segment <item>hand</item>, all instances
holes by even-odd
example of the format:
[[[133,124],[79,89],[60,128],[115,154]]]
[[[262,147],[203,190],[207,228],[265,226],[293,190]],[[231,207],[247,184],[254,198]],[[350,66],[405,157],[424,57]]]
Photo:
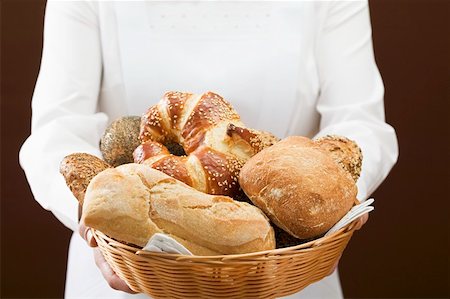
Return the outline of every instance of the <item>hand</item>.
[[[359,221],[357,223],[355,227],[355,231],[356,230],[362,229],[360,228],[366,223],[368,219],[369,213],[365,213],[367,214],[363,214],[360,218],[359,216]],[[334,272],[338,265],[340,258],[341,257],[339,257],[335,264],[332,268],[332,269],[328,275],[330,275]]]
[[[90,228],[85,226],[84,223],[80,223],[79,232],[82,238],[86,240],[87,244],[91,247],[93,247],[94,259],[97,266],[100,270],[103,276],[108,283],[111,288],[128,293],[132,294],[136,294],[136,292],[132,291],[129,287],[112,269],[104,258],[100,250],[97,246],[98,246],[96,241],[92,234]]]
[[[361,229],[362,226],[367,222],[369,215],[369,213],[367,213],[363,214],[360,218],[359,216],[360,221],[356,223],[355,229],[357,230]]]

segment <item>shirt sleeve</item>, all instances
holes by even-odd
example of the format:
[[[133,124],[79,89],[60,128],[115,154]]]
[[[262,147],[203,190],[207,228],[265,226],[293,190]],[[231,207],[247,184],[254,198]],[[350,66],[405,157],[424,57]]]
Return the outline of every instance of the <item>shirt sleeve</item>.
[[[102,63],[98,23],[95,8],[91,3],[80,1],[47,1],[44,28],[44,45],[40,70],[32,100],[32,132],[21,148],[19,158],[34,196],[43,208],[49,210],[68,228],[76,231],[78,219],[78,203],[66,185],[63,177],[59,172],[59,165],[64,156],[76,152],[86,152],[100,157],[98,143],[108,119],[105,114],[97,112],[98,97],[101,79]]]
[[[397,160],[398,154],[398,148],[395,130],[385,122],[384,105],[384,90],[383,83],[374,59],[369,11],[367,1],[328,1],[323,8],[323,19],[316,43],[316,55],[320,84],[320,95],[318,100],[317,109],[321,116],[320,131],[317,137],[329,134],[333,134],[345,136],[357,142],[363,153],[363,160],[361,176],[357,183],[359,200],[365,200],[382,183]]]

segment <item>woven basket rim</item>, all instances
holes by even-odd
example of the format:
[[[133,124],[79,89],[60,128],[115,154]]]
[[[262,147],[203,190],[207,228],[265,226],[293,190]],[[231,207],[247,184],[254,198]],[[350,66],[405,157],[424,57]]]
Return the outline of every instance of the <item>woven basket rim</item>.
[[[129,285],[132,290],[149,295],[154,298],[175,298],[179,299],[192,298],[264,298],[269,299],[286,296],[296,293],[312,283],[317,281],[330,274],[361,220],[357,219],[336,232],[296,246],[243,254],[204,256],[195,256],[145,251],[135,247],[117,241],[96,230],[92,232],[103,255],[115,273]]]
[[[305,243],[293,246],[262,251],[240,254],[218,255],[203,256],[197,255],[186,255],[170,253],[146,251],[135,247],[130,246],[113,239],[101,232],[92,228],[91,229],[93,234],[96,239],[102,239],[108,242],[111,246],[123,249],[131,253],[132,252],[138,256],[144,257],[149,256],[160,258],[166,258],[172,260],[216,260],[221,261],[254,257],[259,256],[275,256],[287,252],[310,248],[316,247],[340,235],[353,232],[358,223],[362,221],[361,218],[357,218],[346,226],[335,232],[327,236],[323,236]]]

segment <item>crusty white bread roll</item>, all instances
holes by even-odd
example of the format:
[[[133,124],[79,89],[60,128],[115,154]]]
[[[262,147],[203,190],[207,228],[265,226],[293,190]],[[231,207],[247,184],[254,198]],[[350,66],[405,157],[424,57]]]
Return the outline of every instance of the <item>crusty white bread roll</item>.
[[[245,253],[273,249],[275,248],[274,232],[267,218],[258,208],[246,203],[235,201],[229,197],[209,195],[198,191],[179,181],[161,172],[144,165],[136,164],[126,164],[118,167],[105,170],[94,177],[86,190],[82,216],[82,220],[88,226],[96,229],[115,239],[144,247],[153,234],[160,232],[173,237],[196,255],[231,254]]]
[[[239,180],[241,187],[253,203],[264,211],[267,216],[278,226],[295,237],[302,239],[306,239],[318,236],[326,232],[349,211],[356,199],[357,189],[351,174],[335,160],[328,148],[322,146],[320,142],[315,142],[305,137],[293,136],[284,139],[272,146],[261,151],[250,159],[241,170]]]

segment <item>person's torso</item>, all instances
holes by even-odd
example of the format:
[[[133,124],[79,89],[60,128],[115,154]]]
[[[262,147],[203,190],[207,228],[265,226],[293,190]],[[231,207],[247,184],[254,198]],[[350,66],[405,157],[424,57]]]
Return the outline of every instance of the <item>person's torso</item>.
[[[193,2],[120,2],[99,4],[99,18],[104,70],[100,98],[100,109],[111,116],[111,120],[122,115],[141,115],[152,105],[156,103],[166,91],[176,90],[197,93],[213,91],[221,95],[230,102],[241,116],[244,123],[250,127],[271,132],[280,137],[291,135],[302,135],[311,136],[318,131],[319,116],[315,108],[319,87],[314,50],[318,24],[316,6],[310,2],[213,2],[207,1]]]

